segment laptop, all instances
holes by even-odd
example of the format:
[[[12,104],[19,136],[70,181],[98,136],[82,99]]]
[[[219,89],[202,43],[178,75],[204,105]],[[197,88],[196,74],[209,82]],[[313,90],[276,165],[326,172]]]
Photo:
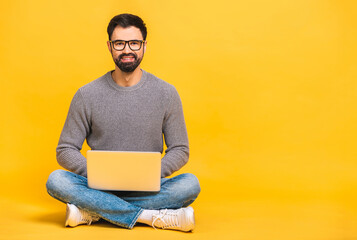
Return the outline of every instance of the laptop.
[[[161,152],[139,152],[117,151],[107,151],[89,150],[87,153],[87,172],[88,186],[91,188],[100,190],[123,191],[146,191],[155,192],[160,191],[161,173]]]

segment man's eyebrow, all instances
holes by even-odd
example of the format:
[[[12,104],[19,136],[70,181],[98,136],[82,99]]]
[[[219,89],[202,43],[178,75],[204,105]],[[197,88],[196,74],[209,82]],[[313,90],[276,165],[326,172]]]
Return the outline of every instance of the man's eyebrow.
[[[143,40],[137,39],[133,39],[127,40],[117,39],[115,40],[110,40],[113,41],[145,41],[142,39]]]

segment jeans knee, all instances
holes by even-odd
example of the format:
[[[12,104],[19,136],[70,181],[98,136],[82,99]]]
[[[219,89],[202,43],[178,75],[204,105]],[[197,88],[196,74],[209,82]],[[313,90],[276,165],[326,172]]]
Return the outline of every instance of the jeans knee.
[[[198,196],[201,191],[200,183],[199,182],[198,178],[194,175],[190,173],[188,173],[186,174],[190,176],[191,187],[190,185],[191,189],[192,193],[193,192],[196,197]]]
[[[64,187],[64,179],[66,178],[66,174],[68,174],[68,172],[64,170],[55,170],[50,174],[46,183],[46,187],[49,194],[52,195],[52,193],[57,191]]]
[[[194,175],[190,173],[184,173],[186,174],[182,174],[182,176],[184,179],[184,186],[186,194],[186,196],[193,200],[196,199],[199,194],[201,190],[200,184],[198,178]]]
[[[46,184],[47,191],[51,196],[58,195],[55,193],[62,192],[68,190],[70,190],[71,186],[70,175],[71,174],[73,173],[64,170],[60,170],[60,169],[52,172],[48,178]]]

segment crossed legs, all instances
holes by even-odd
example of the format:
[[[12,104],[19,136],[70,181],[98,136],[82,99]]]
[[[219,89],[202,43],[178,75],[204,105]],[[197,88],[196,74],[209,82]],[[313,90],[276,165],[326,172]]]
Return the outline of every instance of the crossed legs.
[[[200,191],[200,186],[196,177],[190,173],[182,174],[172,178],[163,178],[161,181],[161,189],[159,193],[145,192],[121,192],[103,191],[92,189],[88,187],[86,178],[71,172],[61,170],[57,170],[51,173],[46,184],[48,193],[53,197],[65,203],[70,203],[87,212],[93,215],[104,219],[112,223],[122,227],[131,229],[133,227],[144,210],[177,209],[189,206],[197,197]]]

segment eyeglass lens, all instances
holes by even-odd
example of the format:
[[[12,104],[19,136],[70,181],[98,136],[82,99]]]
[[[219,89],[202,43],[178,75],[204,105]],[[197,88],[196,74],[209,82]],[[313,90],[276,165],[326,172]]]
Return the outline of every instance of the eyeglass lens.
[[[131,40],[129,41],[113,41],[113,45],[114,49],[119,51],[124,49],[126,45],[127,42],[131,50],[136,51],[140,49],[143,42],[135,40]]]

